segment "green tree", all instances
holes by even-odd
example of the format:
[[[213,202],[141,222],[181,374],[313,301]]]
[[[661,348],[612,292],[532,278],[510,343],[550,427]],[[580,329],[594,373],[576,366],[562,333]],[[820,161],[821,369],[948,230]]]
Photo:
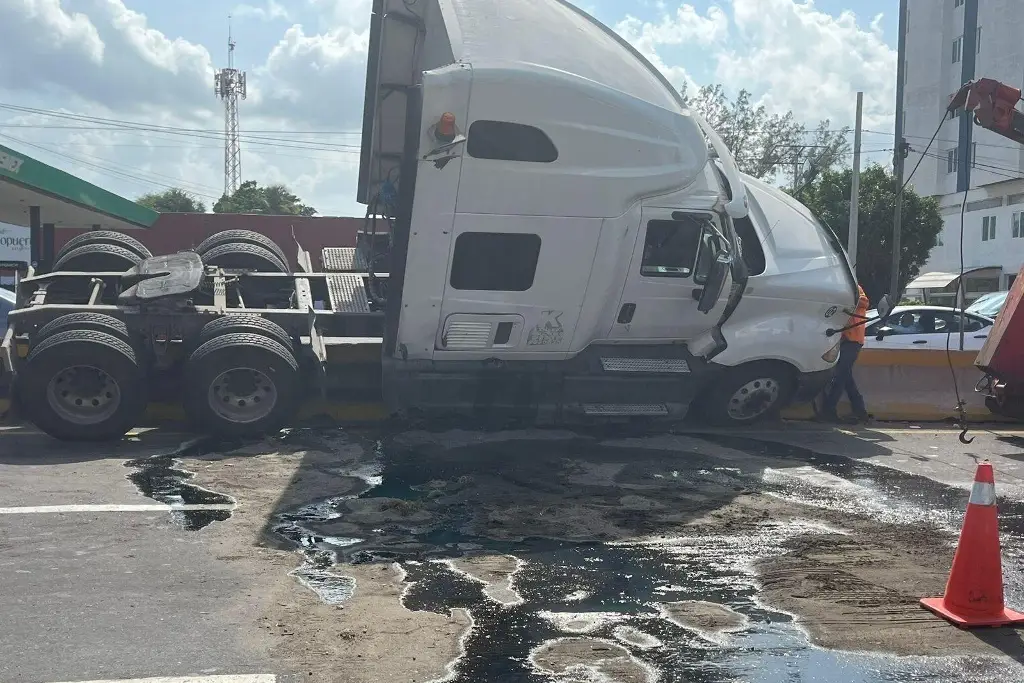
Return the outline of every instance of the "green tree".
[[[180,188],[172,188],[162,192],[148,193],[139,197],[135,202],[162,213],[204,213],[206,209],[204,203],[192,194]]]
[[[876,163],[862,172],[860,182],[857,261],[859,279],[873,305],[888,291],[891,275],[892,233],[896,188],[893,174]],[[908,188],[904,194],[901,238],[900,277],[901,290],[918,274],[935,244],[943,224],[936,199],[920,196]],[[825,170],[799,193],[799,199],[833,230],[844,246],[848,243],[852,170]]]
[[[732,152],[741,171],[760,179],[774,177],[779,170],[790,176],[795,187],[811,181],[820,173],[837,165],[849,151],[848,127],[835,130],[831,129],[829,120],[820,121],[816,128],[808,129],[798,122],[792,111],[782,114],[769,114],[764,105],[755,105],[749,92],[742,89],[733,101],[729,99],[721,85],[707,85],[701,87],[696,94],[691,96],[685,87],[680,91],[687,106],[696,111],[715,129]]]
[[[300,199],[283,185],[279,184],[262,187],[255,181],[244,181],[231,196],[225,195],[213,206],[213,213],[239,213],[252,214],[314,216],[317,212],[313,207],[302,204]]]

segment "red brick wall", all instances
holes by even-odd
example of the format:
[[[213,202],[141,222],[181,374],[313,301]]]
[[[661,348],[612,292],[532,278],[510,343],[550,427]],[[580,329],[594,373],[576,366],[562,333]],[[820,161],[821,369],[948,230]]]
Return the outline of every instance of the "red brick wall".
[[[237,214],[168,214],[160,216],[151,229],[131,231],[131,235],[143,243],[155,254],[165,254],[193,248],[213,233],[231,229],[247,229],[269,236],[282,248],[295,267],[296,246],[292,236],[293,227],[296,240],[311,254],[315,268],[319,267],[321,249],[327,246],[348,247],[355,246],[357,231],[363,227],[363,218],[274,216]],[[57,229],[55,239],[55,249],[59,250],[68,239],[85,231],[74,229]],[[382,223],[378,222],[377,230],[382,230]]]

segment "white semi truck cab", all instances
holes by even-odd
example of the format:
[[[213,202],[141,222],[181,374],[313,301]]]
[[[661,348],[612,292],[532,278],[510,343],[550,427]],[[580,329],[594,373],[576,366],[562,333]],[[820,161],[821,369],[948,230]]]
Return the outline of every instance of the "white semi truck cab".
[[[628,44],[588,15],[561,0],[375,0],[371,26],[358,197],[369,209],[358,247],[324,247],[319,268],[299,244],[292,260],[267,236],[241,229],[215,233],[191,251],[158,256],[127,234],[100,230],[73,237],[57,254],[52,272],[29,270],[19,282],[0,350],[0,377],[20,414],[57,439],[114,440],[139,423],[148,403],[177,401],[200,432],[236,437],[262,434],[287,424],[307,399],[322,395],[341,402],[381,401],[397,415],[468,418],[475,424],[560,424],[637,418],[673,422],[692,412],[713,423],[744,425],[776,412],[796,396],[810,397],[823,386],[838,355],[839,329],[856,300],[855,283],[842,247],[806,208],[776,188],[742,175],[717,134],[684,106],[672,86]]]
[[[376,0],[372,14],[358,197],[391,230],[383,349],[384,397],[394,410],[484,415],[498,412],[542,422],[576,416],[683,416],[694,405],[709,422],[746,424],[773,412],[798,395],[811,396],[823,386],[837,357],[839,337],[826,331],[841,327],[856,298],[856,285],[842,246],[808,209],[776,188],[741,174],[724,143],[656,69],[619,36],[576,7],[557,0]]]

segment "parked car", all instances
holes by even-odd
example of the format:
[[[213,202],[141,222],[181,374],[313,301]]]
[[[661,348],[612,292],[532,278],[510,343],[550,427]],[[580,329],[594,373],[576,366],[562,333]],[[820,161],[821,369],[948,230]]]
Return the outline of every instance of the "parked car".
[[[0,338],[7,331],[7,315],[15,306],[15,294],[9,290],[0,288]]]
[[[980,297],[964,310],[968,313],[973,313],[981,315],[994,320],[997,316],[1004,306],[1009,292],[1007,291],[1002,291],[998,292],[991,292]]]
[[[948,340],[950,349],[959,349],[961,312],[953,308],[933,306],[900,306],[895,308],[887,320],[867,324],[865,348],[917,348],[946,349]],[[964,327],[964,350],[981,350],[994,322],[992,318],[965,311],[963,316],[966,320]],[[877,311],[868,311],[868,318],[877,318]]]

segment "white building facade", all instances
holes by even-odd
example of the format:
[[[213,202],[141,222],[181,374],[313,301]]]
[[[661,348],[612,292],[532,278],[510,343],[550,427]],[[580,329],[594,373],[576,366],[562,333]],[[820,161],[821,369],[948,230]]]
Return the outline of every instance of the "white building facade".
[[[921,162],[910,183],[919,194],[938,197],[945,224],[939,241],[921,271],[931,289],[925,293],[930,301],[953,304],[960,267],[961,208],[964,201],[963,188],[969,187],[963,219],[963,267],[970,272],[965,278],[966,297],[969,302],[985,292],[1008,288],[1024,263],[1024,147],[991,132],[947,116],[932,147],[921,157],[951,97],[965,81],[985,77],[1019,88],[1024,86],[1024,0],[908,0],[908,28],[906,41],[905,136],[911,150],[906,161],[907,173]],[[969,165],[969,186],[965,184],[965,165]]]

